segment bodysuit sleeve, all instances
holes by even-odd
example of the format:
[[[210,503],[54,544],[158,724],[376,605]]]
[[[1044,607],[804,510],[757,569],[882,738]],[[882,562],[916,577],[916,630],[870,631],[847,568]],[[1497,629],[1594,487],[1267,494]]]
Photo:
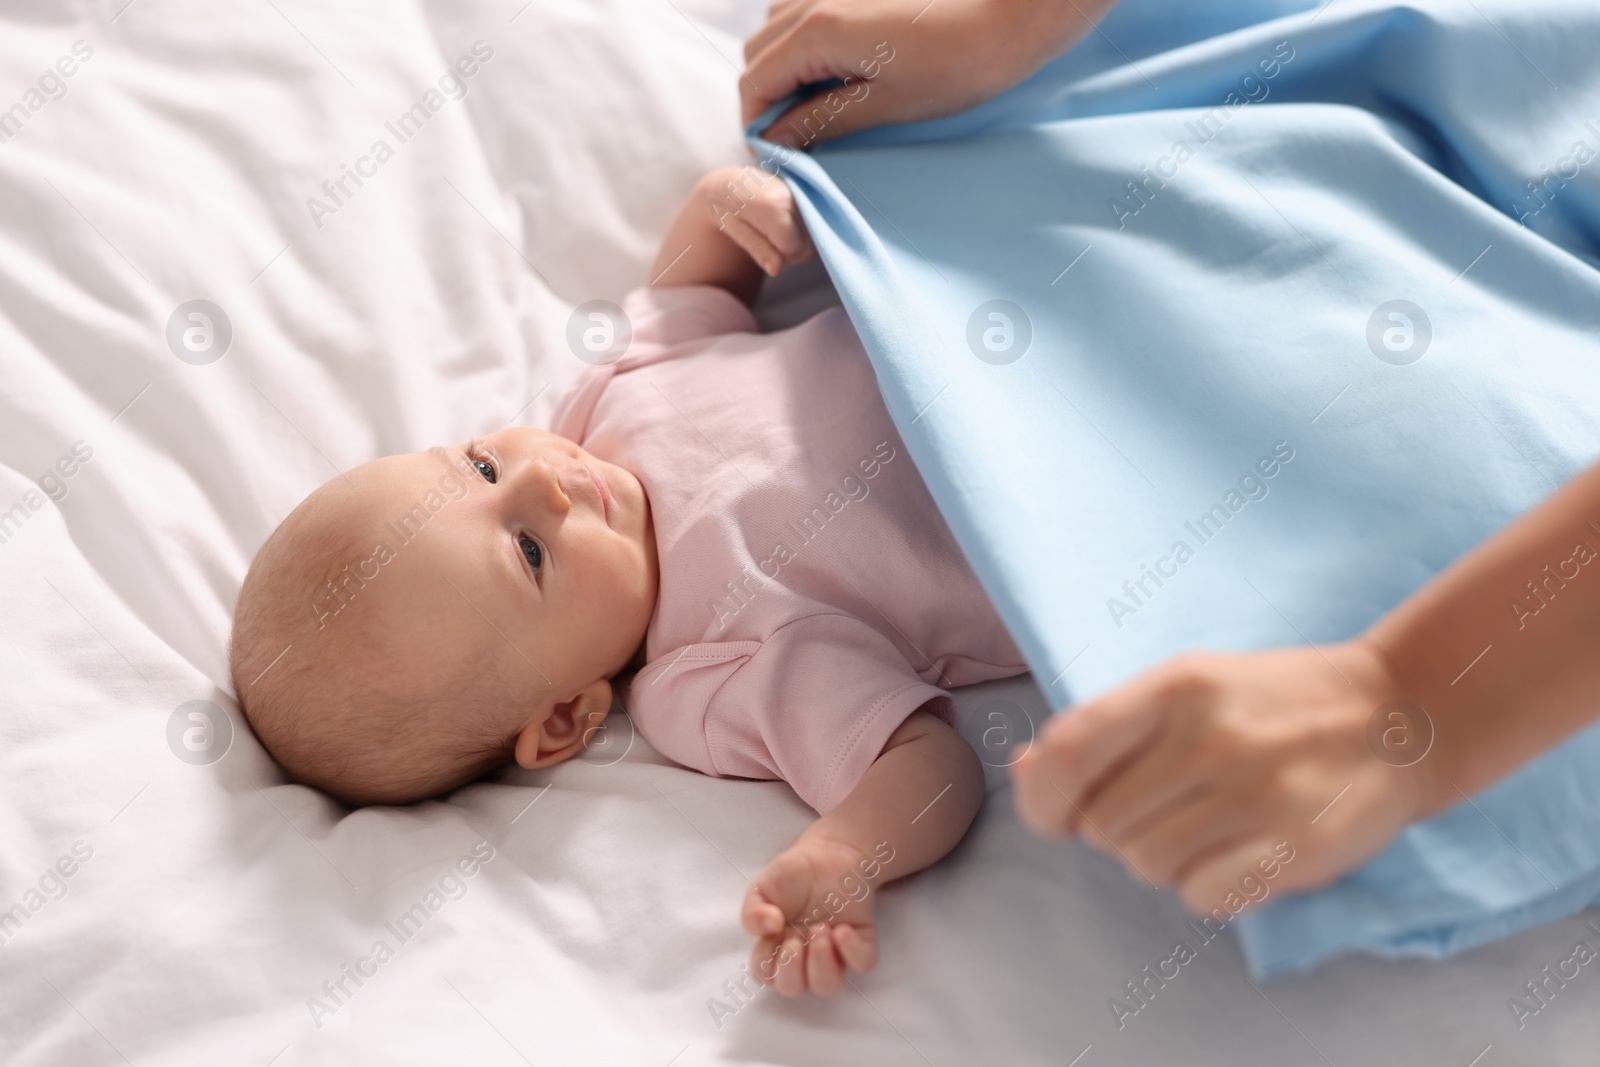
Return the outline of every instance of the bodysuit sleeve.
[[[876,630],[849,616],[819,613],[783,625],[764,640],[693,645],[657,659],[633,680],[629,706],[643,735],[667,757],[713,775],[785,780],[819,814],[830,810],[847,796],[883,749],[889,737],[910,714],[924,705],[949,720],[949,699],[943,691],[920,680],[893,645]]]

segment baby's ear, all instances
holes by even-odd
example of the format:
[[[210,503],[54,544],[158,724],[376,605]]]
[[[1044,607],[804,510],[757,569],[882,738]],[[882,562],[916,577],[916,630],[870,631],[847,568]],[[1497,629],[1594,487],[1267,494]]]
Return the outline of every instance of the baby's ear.
[[[603,723],[612,703],[612,690],[609,680],[601,679],[587,685],[570,699],[553,705],[547,711],[535,716],[521,731],[515,743],[515,759],[520,766],[527,769],[546,767],[570,758],[583,750]]]

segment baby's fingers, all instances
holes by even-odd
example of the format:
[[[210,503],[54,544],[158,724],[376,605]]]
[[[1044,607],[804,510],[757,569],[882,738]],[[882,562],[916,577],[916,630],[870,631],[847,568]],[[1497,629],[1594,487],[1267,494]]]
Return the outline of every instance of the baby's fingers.
[[[750,961],[750,970],[763,984],[770,985],[775,983],[782,960],[782,938],[773,936],[762,936],[752,950]]]
[[[788,263],[799,263],[811,258],[815,250],[808,232],[797,210],[792,196],[780,180],[775,179],[769,191],[750,202],[746,220],[774,246]]]
[[[860,973],[865,973],[871,970],[878,958],[877,932],[874,926],[859,926],[842,924],[832,928],[834,943],[843,959],[850,969]]]
[[[798,935],[791,934],[784,942],[776,957],[777,967],[775,987],[780,994],[787,997],[797,996],[805,990],[806,944]]]
[[[815,255],[815,247],[806,228],[797,220],[792,228],[792,236],[789,244],[782,249],[789,264],[799,264],[808,261]]]
[[[806,946],[803,940],[791,932],[786,936],[764,936],[758,942],[751,953],[751,970],[762,984],[773,986],[784,996],[795,996],[805,990]]]
[[[739,215],[732,215],[723,222],[724,232],[738,244],[768,276],[775,276],[782,268],[784,261],[783,256],[766,237]]]
[[[780,908],[766,899],[759,889],[753,883],[747,891],[741,911],[741,924],[746,933],[758,937],[776,936],[781,933],[785,925],[785,916]]]
[[[822,927],[807,945],[807,959],[806,976],[809,987],[813,992],[823,996],[832,995],[842,986],[844,978],[843,965],[836,952],[834,942],[829,927]]]

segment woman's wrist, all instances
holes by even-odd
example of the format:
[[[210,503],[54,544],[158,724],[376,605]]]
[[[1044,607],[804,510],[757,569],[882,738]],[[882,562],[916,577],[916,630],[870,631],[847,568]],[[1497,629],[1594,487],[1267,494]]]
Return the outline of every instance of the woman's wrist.
[[[1444,749],[1435,744],[1437,703],[1413,678],[1414,671],[1385,644],[1369,631],[1341,645],[1343,670],[1358,688],[1361,705],[1367,709],[1364,740],[1375,758],[1396,768],[1396,798],[1405,809],[1408,823],[1429,817],[1453,805],[1459,798],[1450,783],[1454,778]]]
[[[1426,814],[1441,812],[1498,780],[1595,720],[1600,707],[1593,696],[1600,684],[1600,567],[1583,561],[1600,559],[1600,532],[1589,516],[1600,518],[1600,466],[1580,474],[1557,493],[1458,560],[1381,619],[1359,638],[1385,666],[1395,698],[1410,701],[1421,710],[1420,726],[1431,730],[1430,750],[1414,770],[1427,791]]]
[[[982,64],[983,69],[1003,73],[988,90],[997,93],[1021,82],[1091,33],[1102,16],[1114,6],[1115,0],[1077,0],[1073,2],[1041,2],[1037,0],[991,0],[995,24],[1006,29],[990,36],[992,54]]]

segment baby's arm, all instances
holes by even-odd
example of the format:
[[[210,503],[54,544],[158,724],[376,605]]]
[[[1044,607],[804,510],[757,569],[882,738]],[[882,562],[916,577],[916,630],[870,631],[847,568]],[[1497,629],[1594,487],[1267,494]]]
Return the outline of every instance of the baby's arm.
[[[872,922],[875,888],[928,867],[949,853],[966,833],[983,799],[983,773],[974,751],[952,728],[924,709],[916,711],[902,723],[850,795],[801,834],[796,843],[772,861],[750,885],[741,913],[745,930],[759,939],[752,956],[753,973],[788,996],[810,989],[826,996],[842,986],[846,966],[861,973],[871,969],[877,958],[876,932]]]
[[[787,185],[779,178],[753,166],[733,166],[713,171],[700,180],[679,210],[666,235],[652,271],[652,287],[710,285],[722,288],[749,304],[759,292],[762,272],[775,276],[784,265],[808,260],[814,251]]]

